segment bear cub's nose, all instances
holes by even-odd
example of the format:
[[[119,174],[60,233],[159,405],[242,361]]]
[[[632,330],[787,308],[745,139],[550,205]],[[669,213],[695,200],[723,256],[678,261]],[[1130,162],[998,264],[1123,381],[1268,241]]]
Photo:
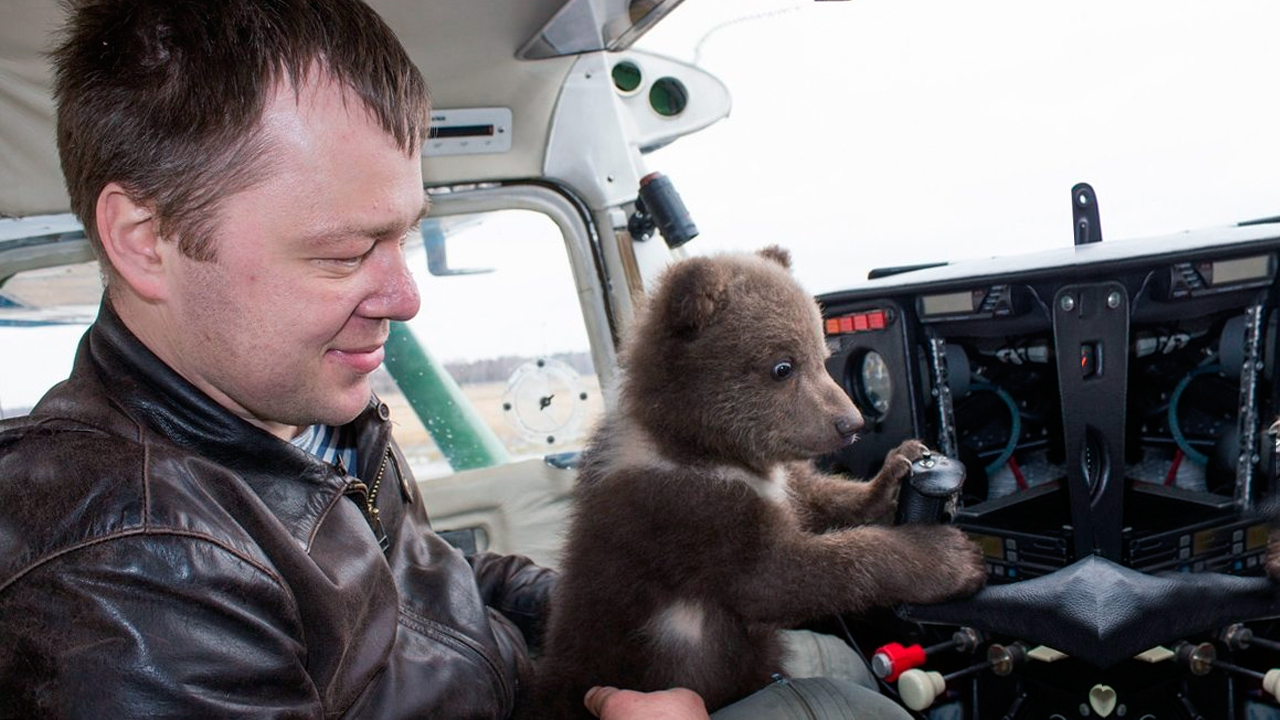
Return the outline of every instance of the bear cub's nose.
[[[835,425],[837,431],[846,442],[851,440],[856,433],[863,428],[864,424],[862,419],[858,414],[842,416],[836,420]]]

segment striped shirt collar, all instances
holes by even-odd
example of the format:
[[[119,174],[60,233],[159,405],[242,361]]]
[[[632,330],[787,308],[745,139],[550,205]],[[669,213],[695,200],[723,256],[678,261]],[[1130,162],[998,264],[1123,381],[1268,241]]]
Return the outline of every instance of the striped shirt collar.
[[[312,454],[324,462],[334,465],[347,474],[354,475],[357,458],[353,432],[349,425],[339,427],[317,424],[309,427],[291,440],[292,444]]]

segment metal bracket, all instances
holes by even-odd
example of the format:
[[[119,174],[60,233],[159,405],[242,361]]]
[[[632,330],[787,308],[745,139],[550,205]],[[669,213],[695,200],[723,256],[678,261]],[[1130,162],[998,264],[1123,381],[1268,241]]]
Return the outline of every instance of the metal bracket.
[[[946,340],[931,333],[928,340],[929,358],[934,392],[936,396],[938,413],[938,447],[943,455],[954,458],[958,457],[958,447],[957,434],[954,421],[953,400],[949,382],[949,372],[946,357]]]
[[[1258,376],[1263,364],[1263,352],[1262,343],[1265,332],[1263,325],[1266,312],[1262,299],[1247,309],[1245,314],[1244,357],[1241,370],[1238,425],[1239,453],[1236,475],[1235,499],[1240,509],[1247,510],[1253,508],[1253,480],[1255,464],[1259,462],[1258,449],[1259,416],[1257,402]]]
[[[1061,398],[1069,496],[1077,559],[1095,553],[1119,563],[1122,553],[1122,510],[1124,489],[1125,407],[1123,402],[1127,389],[1129,333],[1129,297],[1126,287],[1113,281],[1064,286],[1054,297],[1054,333]]]

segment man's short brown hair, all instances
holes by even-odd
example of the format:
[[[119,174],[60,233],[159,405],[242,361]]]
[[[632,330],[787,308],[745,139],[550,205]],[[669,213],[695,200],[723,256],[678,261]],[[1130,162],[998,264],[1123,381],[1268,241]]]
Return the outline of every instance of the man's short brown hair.
[[[298,89],[310,73],[321,72],[353,92],[406,153],[417,152],[429,122],[426,83],[389,27],[362,0],[65,0],[70,16],[54,57],[58,148],[71,202],[103,264],[107,263],[95,221],[97,197],[108,183],[117,181],[136,202],[152,206],[162,237],[177,239],[182,253],[197,259],[213,259],[215,250],[210,241],[220,200],[253,184],[269,171],[268,152],[259,125],[270,92],[282,81]]]

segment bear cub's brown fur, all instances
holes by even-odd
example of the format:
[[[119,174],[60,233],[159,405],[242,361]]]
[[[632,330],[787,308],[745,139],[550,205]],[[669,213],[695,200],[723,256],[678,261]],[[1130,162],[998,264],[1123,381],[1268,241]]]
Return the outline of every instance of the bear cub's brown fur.
[[[759,252],[694,258],[675,264],[664,275],[622,348],[619,406],[596,431],[583,455],[559,584],[554,593],[544,653],[539,663],[538,709],[547,717],[588,717],[581,699],[593,684],[652,691],[681,685],[698,691],[713,710],[763,687],[782,664],[777,629],[821,616],[901,602],[930,603],[977,590],[986,577],[978,550],[956,528],[941,526],[894,527],[867,524],[892,512],[900,482],[925,446],[907,441],[887,456],[883,471],[866,483],[821,474],[810,460],[852,442],[863,418],[823,366],[828,353],[816,304],[791,276],[789,253],[775,246]]]

